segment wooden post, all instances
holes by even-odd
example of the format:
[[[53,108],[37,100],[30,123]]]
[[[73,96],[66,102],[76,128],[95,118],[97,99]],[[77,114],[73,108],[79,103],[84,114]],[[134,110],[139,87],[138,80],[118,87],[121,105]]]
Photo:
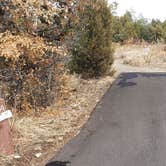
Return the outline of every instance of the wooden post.
[[[10,155],[13,154],[14,149],[13,148],[12,140],[11,135],[11,130],[9,124],[8,119],[1,121],[0,124],[0,154],[6,155]],[[5,103],[3,99],[1,97],[0,100],[0,112],[1,114],[4,110],[2,108],[6,109]]]

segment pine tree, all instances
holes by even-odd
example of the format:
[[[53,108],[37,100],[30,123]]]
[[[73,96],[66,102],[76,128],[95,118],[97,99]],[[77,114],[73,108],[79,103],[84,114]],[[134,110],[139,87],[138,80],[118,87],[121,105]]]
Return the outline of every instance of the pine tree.
[[[71,51],[72,55],[69,64],[70,71],[73,72],[80,74],[84,77],[96,77],[101,76],[108,73],[110,70],[113,62],[112,35],[112,30],[111,26],[112,24],[111,20],[112,16],[110,7],[108,5],[106,0],[88,0],[84,1],[81,1],[78,8],[78,21],[77,25],[75,29],[75,37],[73,40],[72,48]]]

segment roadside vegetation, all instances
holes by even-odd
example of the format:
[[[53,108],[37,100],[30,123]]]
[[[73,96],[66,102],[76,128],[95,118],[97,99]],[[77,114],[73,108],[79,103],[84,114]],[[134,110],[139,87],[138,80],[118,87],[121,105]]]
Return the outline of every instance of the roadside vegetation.
[[[166,21],[154,20],[149,21],[145,18],[135,18],[132,12],[128,11],[122,16],[116,16],[116,10],[118,6],[115,2],[109,6],[107,0],[22,0],[0,0],[0,97],[4,98],[8,108],[12,110],[14,116],[10,121],[13,137],[13,141],[15,152],[12,156],[8,156],[0,155],[0,165],[25,166],[34,166],[43,165],[67,142],[74,136],[78,134],[80,129],[88,119],[92,111],[113,82],[115,69],[119,70],[119,67],[130,66],[145,67],[166,67]]]
[[[78,17],[78,21],[75,25],[74,27],[74,31],[75,33],[73,42],[71,46],[71,59],[69,63],[69,68],[72,73],[76,73],[80,74],[84,77],[90,77],[88,78],[102,76],[109,73],[111,69],[111,65],[113,64],[113,59],[112,36],[112,19],[111,8],[108,7],[107,1],[103,0],[86,0],[88,1],[84,1],[79,5],[81,6],[77,13]]]
[[[126,11],[126,13],[122,16],[117,16],[115,13],[112,20],[113,24],[112,30],[113,32],[113,42],[122,43],[120,44],[135,43],[147,42],[150,43],[157,43],[161,42],[165,43],[166,41],[166,21],[163,21],[163,22],[157,19],[148,20],[142,16],[136,18],[132,12],[128,11]],[[117,4],[116,3],[112,5],[115,12],[116,10]]]

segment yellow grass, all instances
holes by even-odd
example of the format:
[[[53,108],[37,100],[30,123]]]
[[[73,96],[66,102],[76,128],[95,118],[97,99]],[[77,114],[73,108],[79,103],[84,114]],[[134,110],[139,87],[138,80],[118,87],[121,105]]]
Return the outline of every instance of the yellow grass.
[[[129,44],[131,45],[118,46],[116,49],[116,53],[115,55],[116,59],[121,59],[123,62],[123,64],[127,64],[127,65],[143,67],[147,66],[156,67],[160,67],[165,68],[166,66],[166,45],[162,44],[147,44],[137,45],[133,45]]]

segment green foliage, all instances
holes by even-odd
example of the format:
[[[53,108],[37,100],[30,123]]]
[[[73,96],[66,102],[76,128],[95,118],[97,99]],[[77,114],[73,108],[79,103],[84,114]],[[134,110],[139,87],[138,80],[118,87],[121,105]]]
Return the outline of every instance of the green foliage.
[[[133,16],[131,12],[127,11],[123,16],[113,16],[113,41],[116,42],[120,42],[122,43],[129,40],[136,41],[143,41],[143,40],[151,43],[154,42],[154,43],[165,40],[166,38],[166,24],[164,21],[163,23],[159,20],[154,20],[154,19],[150,22],[149,22],[144,18],[142,17],[138,19],[133,19]]]
[[[112,17],[110,8],[109,8],[106,0],[88,0],[88,1],[80,3],[80,9],[78,13],[79,20],[76,27],[75,28],[75,37],[72,44],[71,52],[72,54],[71,59],[69,63],[69,68],[71,72],[74,72],[80,74],[84,77],[95,77],[100,76],[107,73],[111,68],[111,66],[113,62],[113,55],[112,57],[113,51],[111,42],[112,38],[112,34],[111,17]]]
[[[130,12],[128,11],[123,15],[125,16],[117,17],[119,16],[114,16],[113,19],[113,41],[116,42],[122,42],[126,41],[130,39],[132,39],[136,36],[134,24],[132,16]]]
[[[162,30],[163,28],[162,35],[163,39],[166,44],[166,19],[162,24]]]

